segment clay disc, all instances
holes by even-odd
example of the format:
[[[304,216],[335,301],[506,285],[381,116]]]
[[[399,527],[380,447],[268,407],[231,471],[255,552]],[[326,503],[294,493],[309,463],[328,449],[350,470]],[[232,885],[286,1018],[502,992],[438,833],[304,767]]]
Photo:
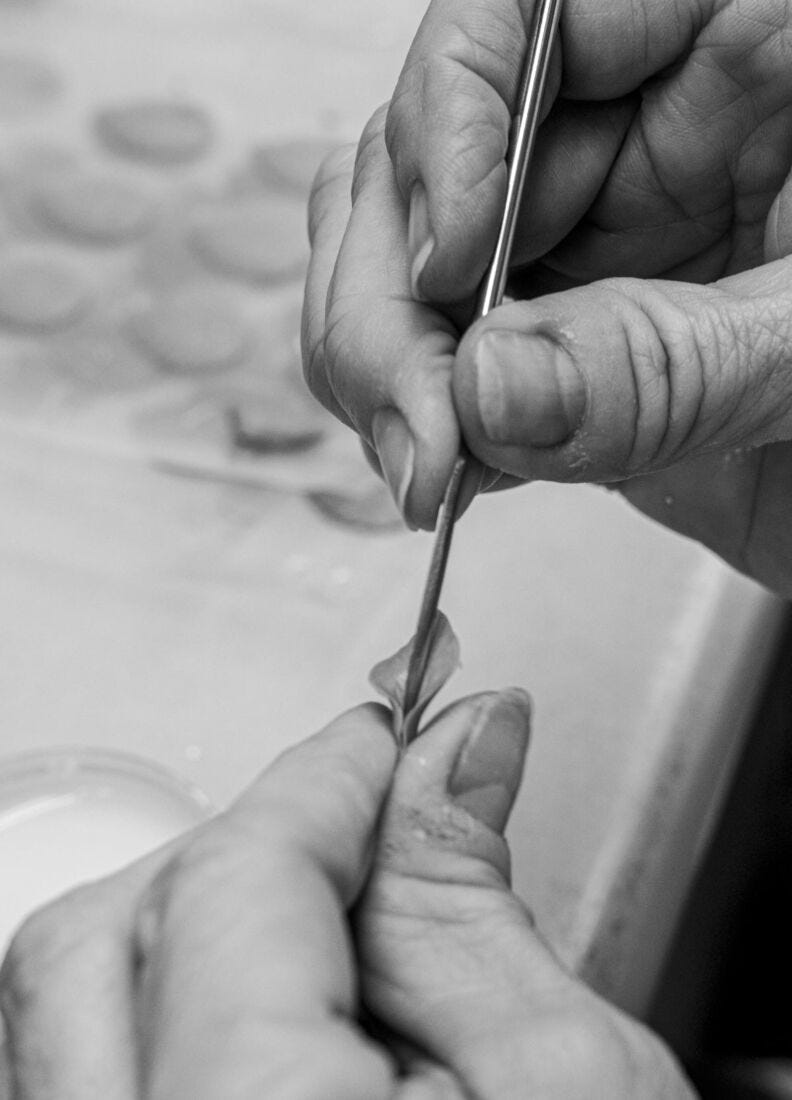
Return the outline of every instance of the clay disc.
[[[404,523],[387,489],[383,483],[367,481],[360,486],[342,490],[316,490],[308,494],[308,499],[326,517],[336,522],[355,529],[371,531],[390,531],[404,529]]]
[[[76,319],[86,305],[86,294],[82,281],[67,264],[45,257],[1,257],[0,262],[0,323],[10,328],[35,333],[44,333],[64,328]]]
[[[197,290],[186,290],[173,293],[156,301],[148,311],[135,317],[130,324],[130,335],[133,342],[147,354],[164,371],[183,374],[217,372],[233,368],[244,358],[249,346],[248,328],[244,320],[224,297],[212,292]]]
[[[130,182],[112,177],[73,172],[55,175],[34,184],[32,199],[34,208],[45,223],[60,233],[79,241],[103,245],[119,244],[134,240],[147,231],[153,221],[153,204],[146,193]]]
[[[106,148],[117,155],[143,162],[164,166],[190,163],[201,157],[209,148],[212,138],[211,122],[206,112],[200,107],[187,103],[150,100],[143,100],[105,108],[96,113],[94,123],[98,138]]]
[[[215,210],[206,212],[194,228],[191,240],[192,246],[207,268],[216,273],[256,285],[278,283],[300,276],[307,265],[308,253],[305,209],[302,203],[274,196],[267,200],[253,200],[219,207]]]

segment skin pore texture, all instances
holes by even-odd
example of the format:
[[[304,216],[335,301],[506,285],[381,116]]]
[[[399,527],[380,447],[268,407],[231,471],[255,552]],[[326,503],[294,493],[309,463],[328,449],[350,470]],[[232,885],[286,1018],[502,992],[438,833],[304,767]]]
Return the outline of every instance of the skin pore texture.
[[[0,998],[7,1039],[0,1065],[0,1096],[40,1100],[200,1100],[269,1098],[283,1100],[522,1100],[524,1096],[590,1100],[593,1081],[608,1100],[681,1100],[693,1096],[672,1058],[657,1039],[578,983],[558,964],[535,930],[531,916],[509,887],[509,852],[502,835],[520,780],[528,741],[530,705],[524,692],[514,689],[461,699],[437,717],[399,758],[387,709],[373,704],[356,708],[278,758],[227,812],[118,874],[75,891],[29,918],[15,938],[0,972]]]
[[[315,394],[371,446],[407,521],[431,529],[461,439],[494,472],[488,480],[503,488],[526,480],[595,481],[615,487],[647,515],[706,544],[732,564],[785,595],[791,595],[792,376],[789,365],[792,126],[792,29],[786,2],[771,3],[618,0],[596,10],[582,0],[565,3],[544,121],[515,250],[514,300],[465,332],[473,292],[488,260],[505,182],[503,158],[531,3],[512,0],[434,0],[414,41],[390,104],[374,114],[355,153],[339,153],[326,162],[314,189],[311,214],[313,257],[304,316],[304,369]]]

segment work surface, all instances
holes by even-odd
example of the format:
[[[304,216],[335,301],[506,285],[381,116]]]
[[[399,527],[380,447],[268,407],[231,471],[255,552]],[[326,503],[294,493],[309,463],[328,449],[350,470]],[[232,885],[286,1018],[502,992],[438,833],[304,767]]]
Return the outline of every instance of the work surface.
[[[229,240],[259,241],[272,207],[287,226],[305,182],[277,176],[295,137],[317,152],[327,140],[352,136],[391,87],[423,3],[300,3],[293,1],[127,3],[123,0],[42,0],[37,4],[0,4],[0,127],[3,132],[0,299],[0,753],[64,743],[126,748],[163,762],[223,804],[280,750],[370,694],[367,669],[411,634],[430,546],[428,537],[402,531],[346,434],[312,413],[292,383],[303,245],[284,238],[276,249],[228,249]],[[741,741],[782,621],[781,606],[703,551],[645,522],[603,490],[538,485],[477,502],[460,526],[443,603],[462,642],[463,668],[442,697],[517,683],[532,692],[537,712],[526,780],[511,828],[516,884],[559,952],[608,995],[640,1011]],[[142,98],[181,105],[159,146],[142,143],[124,110]],[[111,172],[104,222],[79,204],[86,174]],[[26,276],[35,291],[22,304],[3,280],[4,267]],[[293,437],[272,443],[285,422]],[[271,406],[289,408],[281,425]]]

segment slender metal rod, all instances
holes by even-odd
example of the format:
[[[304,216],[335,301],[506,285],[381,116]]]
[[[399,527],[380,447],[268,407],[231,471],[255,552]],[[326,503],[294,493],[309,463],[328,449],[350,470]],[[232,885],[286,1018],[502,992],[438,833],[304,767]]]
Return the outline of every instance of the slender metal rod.
[[[539,0],[527,52],[515,115],[512,124],[508,162],[507,188],[503,214],[492,259],[481,286],[474,323],[502,303],[508,276],[509,265],[525,184],[534,150],[551,55],[561,12],[562,0]],[[404,705],[405,714],[412,710],[418,699],[430,652],[439,602],[450,550],[461,489],[471,461],[464,449],[456,462],[445,494],[420,610],[406,681]]]

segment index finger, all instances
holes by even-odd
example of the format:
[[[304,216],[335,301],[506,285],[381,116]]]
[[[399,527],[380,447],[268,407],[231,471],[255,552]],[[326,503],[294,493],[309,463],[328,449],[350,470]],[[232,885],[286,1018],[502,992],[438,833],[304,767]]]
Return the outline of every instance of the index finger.
[[[212,822],[160,877],[146,899],[139,920],[144,961],[139,1017],[147,1097],[157,1100],[299,1096],[308,1100],[385,1100],[393,1094],[392,1070],[388,1059],[365,1040],[351,1022],[356,1006],[355,972],[348,935],[346,911],[361,887],[368,864],[370,842],[396,757],[386,711],[372,706],[349,712],[316,737],[286,754],[224,815]]]
[[[429,301],[452,302],[472,294],[480,281],[493,248],[506,187],[505,156],[526,47],[538,0],[432,0],[406,59],[393,96],[387,120],[387,142],[403,198],[409,205],[413,292]],[[606,5],[592,5],[586,0],[568,0],[562,9],[561,35],[550,76],[547,103],[561,97],[539,132],[536,169],[529,182],[530,208],[524,210],[516,258],[526,263],[559,242],[589,207],[601,187],[635,111],[630,95],[648,78],[673,61],[694,35],[703,5],[690,0],[687,13],[676,0],[616,0]],[[570,172],[570,151],[574,152],[574,167]]]
[[[338,253],[336,226],[342,198],[337,187],[315,189],[312,201],[314,240],[305,311],[304,348],[306,375],[314,393],[330,408],[339,408],[369,446],[375,448],[385,477],[403,514],[414,527],[432,528],[459,449],[459,429],[451,395],[451,374],[458,333],[449,319],[423,303],[412,300],[407,259],[405,213],[384,144],[384,117],[380,111],[367,126],[358,152],[351,213]]]

